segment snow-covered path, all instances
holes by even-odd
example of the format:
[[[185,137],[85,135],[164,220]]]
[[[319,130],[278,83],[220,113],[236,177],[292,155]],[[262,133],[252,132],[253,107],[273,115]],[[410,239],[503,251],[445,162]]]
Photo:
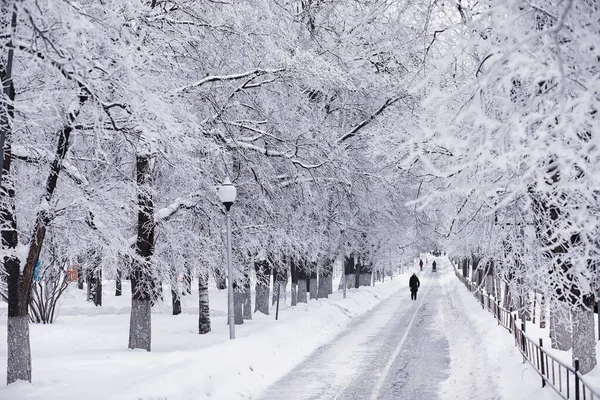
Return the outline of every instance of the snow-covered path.
[[[436,274],[428,270],[420,273],[421,287],[417,301],[411,301],[408,291],[402,291],[384,301],[369,313],[357,321],[329,344],[318,349],[304,362],[269,388],[260,399],[433,399],[457,398],[466,399],[493,399],[498,397],[486,368],[485,349],[480,348],[477,338],[469,336],[465,327],[470,323],[455,303],[454,296],[440,282],[439,276],[450,271],[444,269],[451,268],[445,259]],[[449,376],[455,369],[450,368],[449,341],[463,344],[462,349],[471,353],[465,357],[469,365],[460,365],[460,376]],[[445,382],[452,382],[452,390],[446,390]],[[472,357],[474,353],[481,354],[480,358]]]

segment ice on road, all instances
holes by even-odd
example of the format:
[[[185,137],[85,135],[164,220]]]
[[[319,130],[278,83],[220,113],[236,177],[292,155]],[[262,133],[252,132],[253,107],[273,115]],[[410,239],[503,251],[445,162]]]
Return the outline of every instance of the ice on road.
[[[301,364],[266,390],[260,398],[264,400],[289,399],[428,399],[494,399],[498,397],[486,371],[485,349],[478,348],[478,341],[474,334],[469,334],[465,327],[469,322],[454,305],[456,294],[448,291],[440,282],[439,276],[444,272],[439,267],[438,272],[424,271],[419,273],[421,284],[417,301],[411,301],[408,289],[401,291],[384,301],[335,338],[332,342],[318,349]],[[465,354],[464,359],[469,361],[460,366],[460,374],[449,375],[457,368],[450,369],[449,341],[473,354]],[[443,269],[452,267],[444,263]]]

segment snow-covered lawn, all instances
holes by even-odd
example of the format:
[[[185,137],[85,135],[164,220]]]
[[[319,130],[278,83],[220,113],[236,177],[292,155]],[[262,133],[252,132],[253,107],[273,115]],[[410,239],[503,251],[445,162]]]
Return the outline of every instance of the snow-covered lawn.
[[[113,282],[104,282],[104,306],[96,307],[84,300],[85,293],[72,287],[66,295],[56,323],[51,325],[30,324],[33,362],[33,383],[20,382],[7,386],[0,386],[0,400],[148,399],[254,399],[265,389],[301,362],[317,348],[329,342],[355,319],[400,290],[407,290],[408,273],[374,286],[350,290],[346,299],[337,291],[329,299],[313,300],[295,307],[283,304],[276,322],[274,306],[271,315],[254,314],[254,319],[236,327],[236,340],[229,340],[225,314],[226,306],[226,291],[211,289],[210,298],[213,331],[206,335],[198,335],[197,293],[183,299],[183,315],[171,316],[170,299],[167,291],[165,301],[154,306],[152,320],[152,352],[127,350],[129,322],[129,289],[124,286],[124,296],[115,298]],[[438,321],[440,330],[452,326],[451,331],[447,329],[450,363],[449,377],[440,387],[441,398],[458,399],[469,393],[467,374],[484,374],[486,380],[504,399],[558,399],[549,387],[542,390],[539,377],[528,363],[524,364],[510,334],[500,326],[490,313],[483,310],[448,267],[438,272],[444,291],[451,300],[453,311],[468,317],[468,323],[450,324],[451,312],[440,315]],[[6,381],[6,304],[2,303],[0,309],[0,382]],[[461,337],[475,336],[485,350],[483,354],[471,354]],[[473,357],[484,357],[489,368],[486,372],[473,370]],[[588,374],[589,381],[600,383],[600,367]],[[528,331],[532,336],[538,333],[533,326]],[[568,360],[569,354],[560,354]]]
[[[33,383],[20,382],[0,389],[0,399],[20,400],[25,399],[63,400],[96,399],[228,399],[253,397],[288,371],[318,347],[328,342],[355,318],[407,285],[407,275],[401,275],[375,286],[349,290],[347,298],[343,300],[341,292],[334,293],[329,299],[313,300],[295,307],[283,305],[276,322],[274,306],[270,316],[254,314],[254,319],[236,327],[236,339],[230,342],[226,322],[226,291],[211,290],[212,332],[206,335],[198,335],[197,294],[183,300],[183,315],[170,316],[170,299],[154,307],[152,318],[152,352],[127,350],[129,322],[128,290],[124,287],[124,297],[114,297],[114,287],[106,281],[103,292],[105,306],[96,307],[84,301],[82,292],[72,287],[54,325],[30,325],[33,363]],[[0,307],[0,364],[6,366],[6,304]],[[4,366],[0,372],[0,381],[5,382],[6,374]]]

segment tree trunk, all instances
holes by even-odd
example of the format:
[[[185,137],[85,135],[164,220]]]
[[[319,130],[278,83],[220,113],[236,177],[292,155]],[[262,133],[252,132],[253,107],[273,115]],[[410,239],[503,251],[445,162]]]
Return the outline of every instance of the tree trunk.
[[[243,286],[243,319],[252,320],[252,314],[251,291],[251,285],[249,272],[248,269],[244,275]]]
[[[235,325],[239,325],[243,324],[243,312],[244,294],[241,289],[240,285],[239,285],[234,280],[233,284],[234,294],[234,321]]]
[[[150,352],[151,348],[151,311],[150,298],[136,298],[132,295],[132,302],[130,318],[129,343],[129,349],[144,349]]]
[[[95,279],[96,291],[94,303],[97,306],[102,306],[102,270],[101,265],[97,265],[97,268],[95,272]]]
[[[357,257],[355,265],[354,283],[352,287],[355,288],[359,288],[360,286],[360,276],[362,272],[363,267],[362,265],[362,261],[358,255]]]
[[[256,261],[255,264],[256,281],[255,288],[255,312],[259,311],[265,315],[269,315],[269,300],[270,282],[271,268],[267,260]]]
[[[315,262],[311,262],[310,265],[310,280],[309,285],[310,299],[318,299],[318,278],[317,263]]]
[[[292,258],[290,263],[291,285],[291,306],[296,306],[297,304],[297,292],[298,278],[296,261]]]
[[[219,269],[215,269],[214,274],[216,285],[219,290],[223,290],[227,289],[227,283],[226,274],[222,271]]]
[[[172,300],[172,315],[177,315],[181,314],[182,310],[181,305],[181,299],[179,294],[172,288],[171,290]]]
[[[8,343],[7,366],[7,385],[18,380],[31,381],[32,368],[31,367],[31,355],[29,335],[28,315],[23,315],[13,316],[9,315],[7,322],[7,337]]]
[[[198,274],[199,306],[199,334],[205,334],[211,331],[210,311],[209,306],[208,279],[208,273],[206,272],[199,271]]]
[[[152,173],[150,163],[150,155],[142,154],[136,156],[136,164],[138,195],[138,215],[136,253],[139,258],[134,260],[131,273],[132,299],[129,338],[129,348],[151,350],[151,307],[152,289],[154,282],[151,270],[151,260],[154,250],[154,236],[155,232],[154,211],[154,206],[151,194]]]
[[[464,278],[468,278],[468,259],[466,258],[465,257],[462,261],[462,274]]]
[[[34,270],[38,262],[50,217],[47,207],[41,207],[37,213],[30,240],[25,264],[21,273],[19,260],[9,256],[4,259],[8,282],[7,369],[7,383],[9,384],[17,380],[26,380],[31,382],[31,356],[29,340],[28,317],[28,305],[33,279]],[[10,121],[14,118],[14,112],[12,104],[6,103],[6,114],[0,127],[6,139],[4,148],[5,152],[2,168],[4,176],[2,190],[3,203],[8,205],[0,209],[1,235],[4,248],[15,249],[18,244],[14,203],[15,194],[14,189],[14,184],[10,178],[12,133]],[[56,188],[63,161],[68,150],[70,135],[73,129],[73,123],[84,103],[89,99],[87,91],[81,87],[78,96],[78,107],[73,107],[67,116],[68,123],[58,133],[58,141],[56,150],[45,185],[44,202],[50,205]],[[11,72],[12,58],[6,68],[0,71],[3,83],[4,95],[13,101],[15,92],[12,83]],[[12,14],[12,24],[16,26],[16,13]]]
[[[188,294],[192,295],[192,271],[190,265],[186,262],[184,266],[185,269],[184,274],[184,290],[182,291],[182,295]]]
[[[554,300],[551,300],[550,325],[550,329],[551,347],[555,349],[566,351],[572,348],[571,324],[568,305],[562,301]]]
[[[319,270],[318,291],[317,298],[328,298],[328,296],[332,287],[332,282],[333,260],[326,259],[323,264]]]
[[[297,303],[307,303],[307,280],[305,279],[300,279],[299,277],[298,281],[297,298]]]
[[[281,303],[285,304],[286,299],[287,275],[287,270],[280,266],[279,269],[273,271],[273,287],[272,306],[277,302],[278,298]]]
[[[77,271],[78,272],[77,279],[77,285],[78,289],[83,290],[84,286],[84,272],[80,264]]]
[[[122,294],[122,272],[120,268],[117,268],[116,287],[115,296],[121,296]]]
[[[572,353],[573,365],[576,358],[580,361],[580,367],[579,371],[583,374],[590,372],[596,365],[596,349],[595,326],[593,307],[594,303],[594,295],[588,295],[583,297],[583,305],[577,308],[573,312],[573,340]]]

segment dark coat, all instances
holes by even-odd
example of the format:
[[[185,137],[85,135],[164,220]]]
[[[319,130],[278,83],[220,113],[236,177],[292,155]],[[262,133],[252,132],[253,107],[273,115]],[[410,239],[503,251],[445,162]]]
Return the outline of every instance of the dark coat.
[[[416,275],[412,275],[410,278],[409,283],[410,290],[416,292],[420,286],[420,282],[417,276]]]

